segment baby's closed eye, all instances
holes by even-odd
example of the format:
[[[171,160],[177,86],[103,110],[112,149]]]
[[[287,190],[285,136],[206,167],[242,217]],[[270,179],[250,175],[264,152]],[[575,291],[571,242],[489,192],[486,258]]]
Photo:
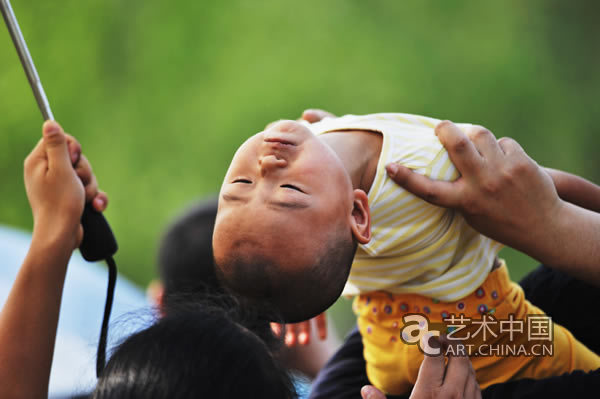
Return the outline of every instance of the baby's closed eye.
[[[304,191],[297,187],[293,185],[289,184],[284,184],[279,187],[292,189],[303,193],[304,193]]]

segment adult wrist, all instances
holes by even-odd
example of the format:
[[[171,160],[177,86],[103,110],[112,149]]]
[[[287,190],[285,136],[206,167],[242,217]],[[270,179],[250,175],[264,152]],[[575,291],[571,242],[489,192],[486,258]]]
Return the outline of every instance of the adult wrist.
[[[542,261],[548,266],[552,266],[576,277],[588,281],[593,284],[600,285],[600,272],[595,261],[600,257],[600,214],[563,201],[562,206],[553,218],[548,231],[549,238],[545,242]]]
[[[32,240],[31,247],[45,251],[57,255],[62,254],[66,254],[70,255],[75,248],[77,239],[77,230],[71,227],[62,226],[58,224],[35,223],[32,235]]]

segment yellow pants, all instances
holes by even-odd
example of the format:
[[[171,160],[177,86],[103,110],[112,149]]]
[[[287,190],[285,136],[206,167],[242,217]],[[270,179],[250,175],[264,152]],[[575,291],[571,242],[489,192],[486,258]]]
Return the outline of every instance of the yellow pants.
[[[408,393],[414,384],[424,355],[418,344],[410,344],[401,337],[401,331],[407,327],[402,318],[410,314],[419,314],[426,317],[428,321],[426,329],[437,330],[465,346],[475,369],[478,382],[483,389],[490,385],[514,379],[529,378],[542,378],[558,375],[578,369],[588,371],[600,368],[600,357],[576,340],[566,328],[554,323],[539,309],[526,300],[520,286],[510,281],[507,268],[504,264],[499,268],[492,271],[481,287],[468,296],[456,302],[442,302],[416,294],[393,295],[385,292],[375,292],[361,295],[354,300],[353,308],[358,317],[358,325],[363,340],[367,374],[371,383],[388,394],[399,395]]]

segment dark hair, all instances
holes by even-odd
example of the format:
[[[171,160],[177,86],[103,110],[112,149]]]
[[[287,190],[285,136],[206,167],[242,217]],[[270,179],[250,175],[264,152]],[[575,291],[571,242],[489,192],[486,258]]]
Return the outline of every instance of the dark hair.
[[[172,297],[184,294],[191,296],[197,296],[201,299],[207,291],[211,293],[223,291],[216,277],[213,259],[212,242],[212,237],[217,210],[217,197],[212,197],[199,202],[188,209],[169,226],[160,243],[158,257],[158,271],[164,287],[164,305],[168,308]]]
[[[232,293],[249,298],[258,306],[266,306],[275,310],[287,324],[306,320],[321,313],[331,306],[340,295],[348,277],[357,246],[350,233],[346,231],[339,232],[324,245],[320,255],[311,265],[290,271],[280,267],[270,259],[256,253],[246,253],[242,250],[231,249],[224,258],[217,261],[217,277]]]
[[[268,324],[260,314],[241,307],[231,298],[220,304],[206,304],[182,303],[172,307],[169,313],[152,326],[128,338],[115,350],[99,380],[92,398],[212,398],[295,398],[295,392],[289,376],[268,347],[275,339],[271,333],[261,338],[251,330],[266,331]]]

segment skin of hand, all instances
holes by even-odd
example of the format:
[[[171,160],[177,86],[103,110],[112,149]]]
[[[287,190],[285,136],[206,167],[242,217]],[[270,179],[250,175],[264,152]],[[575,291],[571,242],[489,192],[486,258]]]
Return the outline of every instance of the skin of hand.
[[[311,380],[315,379],[321,369],[335,352],[336,348],[339,346],[339,342],[334,332],[328,331],[325,323],[327,323],[325,312],[323,314],[302,323],[290,324],[285,325],[286,332],[294,328],[294,334],[285,334],[285,340],[286,346],[279,354],[281,362],[286,368],[298,371]],[[281,325],[276,325],[275,329],[278,337],[283,333]],[[313,324],[322,319],[323,326],[319,325],[316,330]],[[297,340],[289,346],[291,339]]]
[[[316,326],[318,336],[321,340],[325,340],[327,337],[327,324],[326,313],[324,312],[312,318],[312,319],[297,323],[287,324],[283,326],[277,323],[272,323],[271,328],[275,335],[279,337],[282,333],[283,328],[285,328],[285,344],[289,347],[294,347],[297,343],[301,345],[307,345],[310,343],[311,329],[311,325],[313,321]]]
[[[420,368],[416,383],[410,396],[410,399],[456,399],[460,398],[469,399],[477,399],[481,398],[481,392],[476,380],[474,371],[471,363],[468,357],[464,356],[449,357],[447,367],[444,363],[444,357],[440,356],[433,357],[429,356],[425,356]],[[364,399],[386,399],[385,394],[373,386],[368,385],[361,388],[361,397]]]
[[[600,214],[600,187],[589,181],[578,176],[562,171],[546,167],[544,169],[551,177],[554,183],[560,198],[570,203],[595,212]]]
[[[456,399],[460,398],[469,399],[479,399],[482,397],[479,385],[476,380],[476,375],[468,356],[453,355],[453,354],[466,353],[464,347],[462,349],[455,345],[454,351],[446,351],[448,360],[447,365],[444,356],[425,356],[419,370],[416,382],[409,399]],[[361,395],[363,399],[385,399],[386,397],[382,392],[373,386],[368,385],[361,388]],[[448,348],[448,341],[444,341],[444,347]]]
[[[85,156],[81,154],[81,147],[75,138],[64,133],[60,125],[53,121],[47,121],[43,127],[43,137],[26,159],[24,165],[24,174],[26,191],[31,207],[34,219],[34,236],[42,235],[51,239],[57,234],[62,241],[71,234],[72,249],[77,248],[83,236],[83,230],[80,224],[80,220],[85,202],[91,201],[96,210],[103,211],[107,205],[107,195],[99,191],[96,179],[92,172],[90,164]]]
[[[323,110],[319,109],[308,109],[303,112],[302,116],[301,120],[302,119],[310,123],[315,123],[320,121],[325,118],[333,118],[337,117],[333,114]]]
[[[453,163],[461,173],[461,177],[453,182],[442,182],[447,184],[440,184],[415,173],[408,173],[408,168],[395,164],[387,165],[388,174],[397,183],[431,203],[450,208],[456,208],[461,211],[470,225],[485,235],[492,235],[499,241],[507,243],[526,226],[538,226],[548,215],[557,213],[562,204],[555,189],[551,178],[529,158],[515,140],[505,139],[497,141],[493,134],[484,128],[476,127],[466,134],[450,121],[443,121],[434,128],[436,134],[448,152]],[[536,204],[535,211],[531,213],[532,204]],[[525,176],[519,179],[515,176]]]
[[[97,191],[97,184],[89,163],[81,153],[81,148],[75,139],[65,134],[57,122],[51,121],[43,125],[43,137],[27,158],[24,166],[25,186],[34,217],[34,229],[29,250],[0,314],[0,382],[0,398],[46,398],[62,292],[68,262],[73,251],[80,243],[83,234],[80,221],[85,199],[92,201],[96,210],[103,211],[107,203],[106,194]]]
[[[394,164],[387,165],[388,175],[399,185],[430,203],[460,211],[471,226],[487,236],[528,254],[545,264],[600,284],[600,271],[593,265],[600,255],[600,215],[562,200],[556,191],[565,189],[565,181],[553,182],[553,177],[528,156],[517,142],[508,138],[497,140],[489,130],[481,127],[473,127],[471,131],[465,133],[450,121],[444,121],[436,126],[435,132],[462,176],[453,182],[433,181],[400,165]],[[600,199],[594,197],[594,189],[587,186],[587,195],[575,194],[576,198],[592,199],[592,203],[597,204]],[[594,185],[581,179],[576,185],[582,189],[582,181]],[[562,178],[569,174],[562,173]]]

